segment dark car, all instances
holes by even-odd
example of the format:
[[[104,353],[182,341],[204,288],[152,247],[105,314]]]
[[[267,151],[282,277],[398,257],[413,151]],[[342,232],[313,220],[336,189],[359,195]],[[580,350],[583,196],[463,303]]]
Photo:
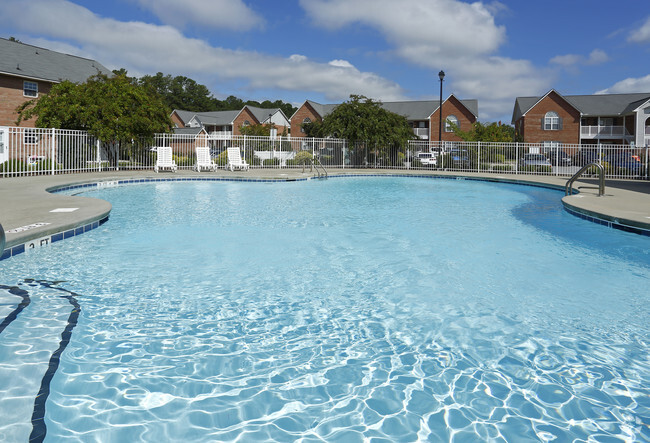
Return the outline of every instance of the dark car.
[[[548,153],[547,156],[552,166],[572,166],[572,160],[570,156],[566,152],[562,150],[553,150]]]
[[[467,169],[470,167],[470,163],[468,151],[464,149],[451,149],[449,152],[449,158],[451,161],[451,168],[457,168]]]
[[[626,152],[619,152],[605,157],[604,161],[609,164],[610,170],[614,173],[618,173],[626,175],[641,175],[643,167],[642,163],[638,157]]]
[[[550,169],[551,164],[549,160],[543,154],[533,153],[527,153],[521,158],[519,162],[521,167],[549,167]]]
[[[590,163],[599,163],[600,157],[598,150],[586,149],[581,149],[573,158],[573,163],[578,166],[584,166]]]

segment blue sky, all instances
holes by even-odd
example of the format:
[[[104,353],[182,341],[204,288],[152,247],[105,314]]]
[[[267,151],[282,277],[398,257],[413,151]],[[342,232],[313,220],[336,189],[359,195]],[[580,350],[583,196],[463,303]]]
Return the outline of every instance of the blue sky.
[[[553,88],[565,95],[603,93],[650,92],[650,1],[556,0],[537,1],[467,2],[456,0],[213,0],[0,0],[2,38],[13,36],[26,43],[98,60],[110,69],[126,68],[132,76],[160,73],[188,76],[207,86],[218,99],[231,95],[250,100],[280,99],[298,105],[308,99],[323,103],[337,103],[346,100],[350,94],[361,94],[383,101],[437,99],[439,92],[438,71],[446,71],[443,98],[453,93],[460,99],[478,99],[480,120],[509,122],[516,96],[541,95]]]

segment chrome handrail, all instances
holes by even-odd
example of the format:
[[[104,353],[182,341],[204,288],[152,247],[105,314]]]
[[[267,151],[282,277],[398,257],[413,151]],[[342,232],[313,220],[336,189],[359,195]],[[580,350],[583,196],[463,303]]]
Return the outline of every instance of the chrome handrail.
[[[605,191],[605,178],[604,169],[602,165],[596,162],[592,162],[584,166],[573,175],[567,182],[565,188],[565,195],[570,195],[573,193],[573,189],[572,189],[574,181],[578,179],[586,170],[592,166],[596,166],[598,170],[599,177],[598,196],[604,195]]]
[[[316,160],[318,164],[316,164],[312,159],[312,164],[315,168],[319,178],[321,177],[321,172],[319,171],[319,167],[322,169],[324,177],[327,179],[328,175],[327,171],[321,162],[319,156],[314,156],[315,161]]]

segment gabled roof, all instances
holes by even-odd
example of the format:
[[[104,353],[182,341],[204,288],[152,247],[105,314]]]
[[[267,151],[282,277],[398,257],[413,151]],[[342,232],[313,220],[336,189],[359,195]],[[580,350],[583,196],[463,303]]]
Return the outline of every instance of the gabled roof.
[[[111,71],[95,60],[74,56],[22,43],[0,38],[0,73],[35,80],[46,81],[56,83],[67,80],[77,83],[83,83],[90,77],[99,73],[112,75]]]
[[[381,103],[382,108],[394,113],[404,116],[408,121],[421,120],[427,120],[439,107],[439,100],[430,100],[426,101],[407,101],[385,102]],[[340,104],[330,104],[324,105],[313,101],[307,100],[306,102],[323,118],[334,110]],[[468,100],[459,100],[472,114],[478,118],[478,101],[474,99]],[[444,102],[455,96],[452,93]]]
[[[214,125],[219,126],[232,125],[234,120],[241,111],[211,111],[213,112],[194,113],[191,119],[195,118],[204,125]]]
[[[281,113],[281,108],[262,108],[250,106],[246,105],[240,112],[244,109],[248,109],[255,117],[260,123],[265,121],[269,119],[269,114],[276,114],[279,110]],[[282,113],[283,117],[285,115]],[[286,120],[286,115],[285,118]]]
[[[540,101],[552,92],[556,93],[566,101],[584,116],[620,116],[630,114],[633,112],[646,101],[650,99],[650,93],[610,94],[578,95],[570,95],[564,96],[560,94],[555,90],[551,90],[545,95],[538,97],[516,97],[512,121],[514,123],[522,117]]]
[[[191,111],[179,110],[176,109],[172,111],[172,114],[176,113],[176,114],[183,123],[185,125],[187,125],[192,118],[196,115],[196,113]]]

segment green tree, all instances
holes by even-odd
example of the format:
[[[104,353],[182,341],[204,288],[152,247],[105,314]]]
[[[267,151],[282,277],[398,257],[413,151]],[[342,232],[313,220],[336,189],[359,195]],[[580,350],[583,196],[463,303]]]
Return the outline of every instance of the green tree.
[[[500,122],[485,123],[477,122],[474,123],[469,131],[462,131],[455,124],[451,124],[453,132],[465,141],[498,142],[504,143],[516,141],[515,138],[515,130],[513,126],[509,125],[505,125]]]
[[[42,95],[39,99],[26,102],[17,109],[19,115],[17,125],[24,120],[37,116],[36,127],[86,130],[91,134],[106,142],[122,142],[143,137],[152,138],[155,133],[171,131],[172,124],[169,115],[170,111],[157,94],[153,94],[147,89],[135,84],[127,76],[119,75],[111,77],[101,74],[89,78],[84,84],[77,84],[67,81],[54,85],[48,94]]]
[[[376,157],[387,157],[390,151],[404,150],[407,141],[415,137],[405,117],[388,111],[381,106],[381,102],[373,100],[361,95],[351,95],[350,100],[339,105],[323,119],[323,133],[334,137],[347,139],[351,146],[361,146],[370,150]],[[359,148],[355,154],[359,160],[362,154]]]

